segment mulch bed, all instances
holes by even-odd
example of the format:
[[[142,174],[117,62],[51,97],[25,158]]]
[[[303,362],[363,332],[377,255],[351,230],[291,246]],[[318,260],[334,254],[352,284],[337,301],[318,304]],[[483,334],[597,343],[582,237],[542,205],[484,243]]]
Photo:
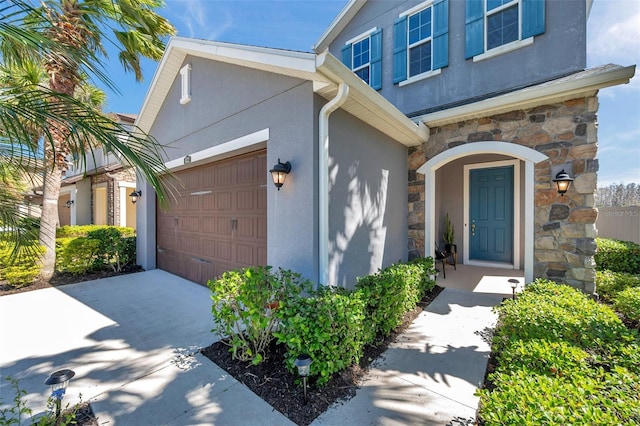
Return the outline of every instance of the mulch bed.
[[[256,366],[248,362],[242,362],[231,358],[228,345],[220,341],[202,350],[202,354],[208,358],[240,382],[244,384],[258,396],[299,426],[308,425],[333,404],[344,402],[355,396],[356,390],[369,368],[370,364],[384,352],[392,342],[410,326],[413,321],[443,289],[437,285],[433,291],[429,292],[412,311],[406,314],[401,325],[377,345],[369,345],[365,347],[364,354],[359,364],[355,364],[333,376],[328,383],[321,387],[317,387],[312,379],[308,382],[308,402],[304,404],[304,395],[302,386],[295,383],[297,376],[286,370],[284,360],[285,348],[281,345],[272,344],[269,348],[264,361]]]

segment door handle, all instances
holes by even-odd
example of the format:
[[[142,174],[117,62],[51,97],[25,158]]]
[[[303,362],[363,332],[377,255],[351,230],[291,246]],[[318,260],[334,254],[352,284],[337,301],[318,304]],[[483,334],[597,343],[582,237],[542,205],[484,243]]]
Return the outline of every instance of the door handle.
[[[471,229],[472,235],[473,236],[475,236],[475,221],[472,221]]]

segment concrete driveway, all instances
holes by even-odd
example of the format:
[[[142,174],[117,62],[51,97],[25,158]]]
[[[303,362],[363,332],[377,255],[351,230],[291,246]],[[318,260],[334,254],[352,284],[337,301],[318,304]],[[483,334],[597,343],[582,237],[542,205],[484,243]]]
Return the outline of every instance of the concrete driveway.
[[[12,401],[14,393],[5,377],[19,379],[20,387],[27,391],[28,404],[36,414],[45,410],[48,387],[43,384],[50,372],[68,367],[76,372],[63,403],[75,404],[81,395],[83,401],[89,400],[101,424],[116,425],[154,425],[235,424],[286,425],[291,422],[198,352],[200,348],[210,345],[216,338],[210,331],[212,327],[211,302],[208,289],[160,270],[153,270],[140,273],[0,297],[0,396],[5,403]]]

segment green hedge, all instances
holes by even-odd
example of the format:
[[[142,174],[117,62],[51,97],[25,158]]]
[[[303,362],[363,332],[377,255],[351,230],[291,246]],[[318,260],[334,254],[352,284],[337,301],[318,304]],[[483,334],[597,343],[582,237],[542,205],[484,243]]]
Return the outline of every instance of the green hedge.
[[[241,271],[227,271],[218,279],[209,281],[208,285],[211,291],[213,317],[215,326],[213,331],[224,337],[228,337],[233,358],[258,364],[262,361],[269,344],[273,339],[272,333],[278,323],[274,311],[286,309],[303,292],[312,289],[309,281],[290,271],[280,269],[274,274],[269,266],[263,267],[246,268]]]
[[[75,274],[82,274],[93,271],[109,268],[116,272],[120,272],[127,266],[135,262],[136,258],[136,236],[130,236],[131,228],[88,225],[90,226],[72,226],[59,233],[59,235],[73,235],[69,237],[58,237],[56,241],[57,259],[57,271]]]
[[[10,285],[17,288],[26,286],[31,284],[38,278],[40,271],[39,255],[44,249],[35,243],[29,246],[25,246],[15,253],[13,244],[5,241],[0,241],[0,277]]]
[[[386,336],[395,328],[401,324],[404,314],[414,308],[426,291],[430,291],[435,286],[435,282],[429,279],[429,275],[432,271],[434,266],[432,258],[421,258],[408,263],[399,263],[384,269],[373,275],[366,276],[359,279],[356,287],[366,302],[368,328],[367,343],[371,343],[378,337]]]
[[[596,271],[596,290],[599,295],[604,301],[611,302],[616,296],[620,292],[628,288],[640,287],[640,276],[637,276],[622,272],[615,272],[607,270],[602,271]]]
[[[597,247],[597,251],[595,255],[596,269],[601,271],[604,270],[610,270],[616,272],[622,272],[636,275],[640,273],[640,245],[632,242],[615,240],[612,239],[596,238]]]
[[[135,229],[129,227],[125,227],[104,225],[75,225],[73,226],[63,226],[57,229],[56,234],[56,238],[85,237],[86,237],[92,232],[108,229],[117,230],[124,237],[132,237],[136,235]]]
[[[216,325],[215,331],[229,337],[230,350],[236,358],[258,363],[262,360],[263,350],[270,331],[274,328],[274,318],[280,326],[273,333],[279,344],[285,344],[287,349],[286,364],[293,373],[295,357],[303,353],[309,354],[313,360],[311,374],[319,385],[326,383],[333,374],[360,360],[365,345],[388,333],[401,322],[403,315],[414,307],[427,290],[432,289],[436,283],[428,279],[433,269],[433,260],[429,258],[405,264],[399,263],[360,280],[355,291],[323,287],[311,292],[309,283],[290,271],[280,271],[278,276],[274,276],[268,269],[246,269],[225,274],[221,279],[209,282],[213,301],[212,311]],[[275,309],[267,309],[274,301],[278,302]],[[291,286],[290,290],[282,290]]]
[[[538,280],[526,288],[516,300],[507,300],[499,309],[499,325],[493,338],[493,348],[497,361],[496,371],[489,376],[494,388],[479,390],[480,400],[479,418],[487,425],[512,424],[638,424],[640,420],[640,341],[638,333],[625,327],[609,306],[598,304],[577,290],[545,280]]]
[[[327,382],[332,374],[346,368],[353,363],[357,363],[362,355],[365,342],[365,303],[360,292],[351,292],[341,289],[321,288],[310,297],[296,299],[289,305],[277,311],[278,318],[283,322],[278,332],[274,333],[279,343],[285,344],[287,348],[286,364],[291,371],[295,371],[294,362],[297,356],[304,353],[310,355],[313,361],[310,368],[310,375],[317,377],[317,383],[321,385]]]
[[[631,321],[636,322],[640,322],[640,287],[636,287],[632,288],[628,288],[622,291],[615,297],[613,307]]]

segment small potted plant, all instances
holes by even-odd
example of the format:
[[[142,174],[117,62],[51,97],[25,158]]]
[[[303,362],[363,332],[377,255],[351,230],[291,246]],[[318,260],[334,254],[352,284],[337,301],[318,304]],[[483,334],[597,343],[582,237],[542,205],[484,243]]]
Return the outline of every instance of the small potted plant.
[[[445,223],[443,235],[443,239],[445,243],[445,249],[446,253],[456,253],[457,246],[454,243],[455,234],[454,227],[449,218],[448,214],[447,212],[445,219]]]

